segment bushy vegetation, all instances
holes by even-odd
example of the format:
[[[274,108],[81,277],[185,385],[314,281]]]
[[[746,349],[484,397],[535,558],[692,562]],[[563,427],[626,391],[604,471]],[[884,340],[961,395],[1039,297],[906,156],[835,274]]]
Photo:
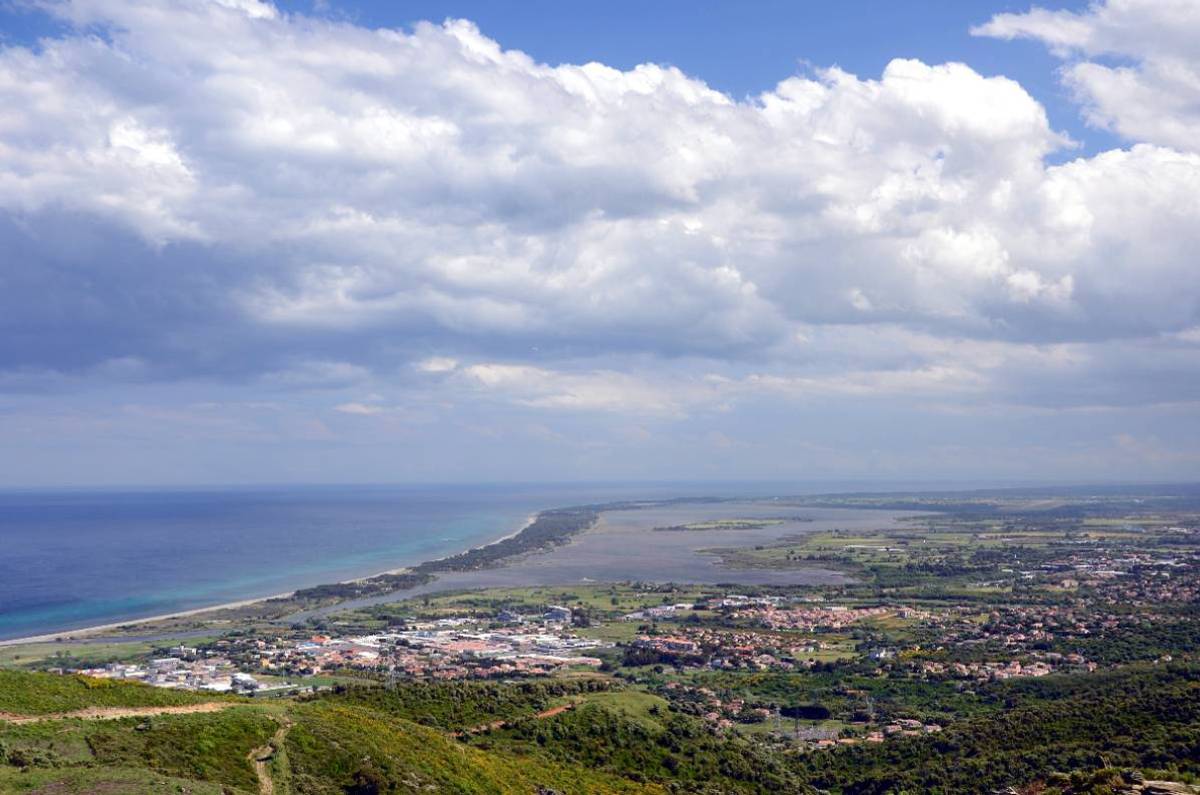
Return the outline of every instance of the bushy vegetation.
[[[467,571],[490,566],[506,558],[567,543],[573,535],[593,525],[599,518],[598,508],[591,506],[543,511],[537,515],[535,521],[514,536],[486,546],[473,549],[438,560],[421,564],[413,571],[424,574],[446,571]]]
[[[669,784],[684,791],[735,793],[800,793],[808,790],[778,756],[740,737],[718,735],[699,721],[680,715],[666,713],[658,723],[640,720],[596,704],[588,704],[545,721],[522,721],[511,727],[474,741],[483,747],[540,756],[584,768],[600,770],[632,779]]]
[[[458,793],[619,792],[763,793],[824,791],[844,795],[884,795],[888,793],[978,793],[1039,782],[1053,793],[1101,793],[1109,775],[1096,768],[1142,769],[1181,779],[1200,776],[1200,667],[1190,664],[1128,666],[1089,676],[1060,676],[995,683],[978,693],[979,713],[951,723],[943,732],[800,754],[704,723],[643,692],[631,700],[590,680],[548,682],[407,684],[396,688],[353,688],[301,702],[238,705],[218,712],[103,721],[53,720],[21,725],[0,724],[0,791],[18,792],[62,782],[65,792],[94,789],[138,793],[185,788],[195,792],[253,793],[258,788],[249,753],[268,744],[281,726],[287,726],[275,773],[291,792],[336,795],[432,791]],[[131,702],[123,688],[94,687],[63,677],[57,679],[74,696],[54,702],[76,708]],[[55,691],[44,674],[7,673],[5,691],[42,695]],[[549,704],[577,703],[576,708],[544,718],[535,715]],[[474,734],[457,733],[500,720],[506,725]],[[763,678],[763,687],[782,686],[782,678]]]
[[[257,791],[257,778],[247,757],[249,750],[266,744],[277,727],[276,721],[257,709],[241,708],[215,713],[151,718],[145,721],[134,719],[96,722],[87,727],[86,739],[96,765],[127,768],[142,767],[173,776],[217,783],[240,790]]]
[[[126,718],[115,720],[50,720],[24,725],[0,725],[0,771],[10,775],[15,771],[24,771],[26,779],[43,780],[51,776],[48,771],[60,771],[61,780],[81,779],[81,770],[108,770],[120,779],[130,771],[148,771],[158,778],[211,782],[232,791],[257,791],[257,779],[246,754],[267,742],[278,725],[261,707],[239,706],[218,712]]]
[[[658,792],[602,772],[540,758],[487,752],[464,746],[446,735],[360,706],[341,705],[332,700],[301,705],[294,712],[296,724],[288,734],[287,749],[294,790],[310,795],[367,795],[429,791],[447,793],[509,793],[525,795],[549,790],[576,793]]]
[[[1042,778],[1052,772],[1111,764],[1192,773],[1200,772],[1200,671],[1181,667],[1162,671],[1137,670],[1093,679],[1056,678],[1052,681],[1023,683],[1011,691],[1013,707],[1003,712],[954,725],[939,735],[898,739],[878,746],[863,745],[800,757],[799,772],[817,787],[848,795],[882,795],[899,792],[945,793],[981,793]]]
[[[607,681],[596,679],[531,681],[506,684],[486,682],[413,682],[396,688],[364,687],[340,688],[336,691],[322,694],[319,700],[364,706],[389,716],[448,731],[466,731],[498,721],[508,721],[531,715],[548,708],[553,700],[580,694],[604,691],[612,687]]]
[[[298,590],[292,594],[291,599],[301,603],[355,599],[393,592],[417,587],[433,580],[432,574],[426,573],[404,572],[403,573],[385,574],[353,581],[323,584]]]
[[[1139,627],[1126,627],[1119,633],[1112,633],[1085,638],[1073,638],[1060,641],[1053,645],[1054,650],[1080,653],[1098,662],[1109,664],[1151,659],[1165,655],[1175,655],[1200,651],[1200,622],[1193,620],[1182,620],[1146,624]]]
[[[492,753],[464,746],[448,732],[419,726],[399,715],[421,713],[440,699],[470,707],[441,714],[446,723],[497,715],[486,703],[493,696],[509,709],[521,711],[564,695],[593,692],[595,687],[586,682],[512,686],[512,694],[497,684],[434,685],[393,691],[353,689],[304,703],[247,704],[216,712],[103,720],[50,720],[27,724],[0,723],[0,792],[22,792],[50,786],[54,792],[164,793],[185,792],[208,795],[258,792],[258,782],[249,755],[253,749],[265,747],[281,725],[286,727],[276,778],[288,788],[275,790],[316,795],[358,795],[434,791],[448,793],[661,793],[661,789],[583,767],[512,753]],[[44,674],[13,673],[4,681],[9,690],[43,692]],[[91,688],[101,703],[70,702],[75,709],[110,704],[103,688]]]

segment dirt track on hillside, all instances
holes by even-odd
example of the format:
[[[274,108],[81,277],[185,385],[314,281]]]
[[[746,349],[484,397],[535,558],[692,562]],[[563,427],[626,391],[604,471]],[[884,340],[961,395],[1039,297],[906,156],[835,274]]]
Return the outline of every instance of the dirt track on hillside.
[[[248,758],[253,764],[259,783],[259,795],[274,795],[275,790],[274,783],[271,773],[271,763],[275,756],[283,746],[287,733],[291,727],[291,723],[285,718],[267,745],[253,749],[248,753]]]
[[[36,715],[24,715],[5,712],[0,712],[0,721],[19,724],[66,719],[110,720],[131,717],[153,717],[151,716],[217,712],[238,705],[234,702],[208,702],[190,705],[151,707],[124,707],[94,708],[65,712]]]
[[[505,728],[522,719],[500,720],[473,727],[464,731],[452,732],[451,736],[458,737],[477,734]],[[530,716],[532,719],[539,720],[550,718],[571,710],[577,706],[577,702],[570,703],[548,709]]]

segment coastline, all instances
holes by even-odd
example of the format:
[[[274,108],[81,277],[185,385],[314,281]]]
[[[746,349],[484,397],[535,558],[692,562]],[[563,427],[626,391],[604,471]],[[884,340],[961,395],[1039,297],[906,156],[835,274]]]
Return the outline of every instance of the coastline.
[[[0,639],[0,647],[23,645],[35,643],[48,643],[81,639],[100,633],[121,628],[245,607],[274,600],[292,598],[301,588],[289,591],[156,615],[34,635],[8,639]],[[359,577],[338,581],[332,584],[349,584],[360,583],[377,578],[407,573],[418,567],[445,561],[465,553],[488,548],[517,537],[534,524],[543,511],[538,511],[526,517],[524,524],[517,529],[483,544],[447,554],[441,557],[415,563]]]
[[[421,566],[433,564],[448,560],[464,553],[488,548],[517,537],[534,524],[542,512],[540,511],[527,516],[524,524],[518,529],[484,544],[476,546],[418,563],[388,570],[342,582],[347,583],[364,582],[379,577],[408,573]],[[295,591],[288,593],[288,597],[296,592]]]
[[[818,567],[783,573],[727,570],[698,546],[690,533],[651,533],[662,521],[652,512],[636,521],[625,520],[614,527],[605,525],[604,514],[627,509],[634,503],[621,501],[543,509],[527,517],[527,524],[482,545],[422,562],[389,569],[379,574],[300,588],[295,591],[170,612],[155,616],[0,640],[0,648],[60,640],[81,643],[158,642],[225,631],[219,626],[204,627],[197,621],[170,622],[174,619],[203,616],[209,621],[255,620],[269,624],[309,620],[342,609],[389,603],[443,590],[522,586],[529,581],[555,585],[587,581],[668,580],[675,582],[738,582],[772,584],[777,579],[815,583],[846,579],[844,574]],[[799,526],[806,532],[823,523],[841,528],[864,524],[898,521],[893,511],[870,507],[854,509],[839,506],[814,508],[831,515]],[[710,519],[715,505],[726,499],[639,501],[635,507],[675,511],[688,505],[681,520],[672,514],[667,524]],[[773,523],[768,529],[727,532],[729,544],[742,545],[754,541],[754,533],[765,534],[761,541],[776,541]],[[614,541],[621,547],[634,542],[645,550],[637,562],[611,548]],[[571,545],[571,555],[554,555],[554,549]],[[601,541],[589,531],[604,527]],[[724,510],[741,512],[736,504]],[[141,635],[132,627],[146,627]],[[119,635],[102,634],[122,629]]]

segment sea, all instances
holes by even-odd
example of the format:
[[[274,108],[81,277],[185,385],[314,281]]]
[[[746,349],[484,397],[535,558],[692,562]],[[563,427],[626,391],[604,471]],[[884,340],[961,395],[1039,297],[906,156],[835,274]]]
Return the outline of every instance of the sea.
[[[789,490],[779,484],[603,484],[576,485],[308,486],[163,490],[0,491],[0,640],[53,633],[278,594],[303,587],[366,576],[482,545],[520,529],[532,514],[547,508],[621,500],[700,496],[764,496]]]

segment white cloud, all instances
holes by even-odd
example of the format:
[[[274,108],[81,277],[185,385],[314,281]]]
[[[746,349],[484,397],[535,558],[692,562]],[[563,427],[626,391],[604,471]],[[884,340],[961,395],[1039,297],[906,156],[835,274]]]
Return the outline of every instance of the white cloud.
[[[412,34],[362,28],[234,9],[195,0],[164,10],[160,4],[80,0],[54,8],[75,23],[111,26],[112,43],[74,36],[50,42],[42,53],[10,48],[2,60],[10,102],[28,136],[17,136],[0,157],[0,205],[27,211],[58,204],[117,215],[140,234],[156,240],[191,235],[214,245],[283,253],[279,270],[240,288],[239,305],[263,322],[338,328],[387,327],[407,317],[462,333],[597,338],[615,327],[628,340],[662,338],[667,346],[714,351],[768,342],[786,335],[788,315],[824,313],[842,271],[891,270],[893,281],[908,279],[901,252],[930,226],[955,232],[1002,181],[1039,178],[1041,156],[1059,143],[1039,105],[1011,80],[981,77],[967,67],[895,60],[876,82],[835,70],[789,79],[754,102],[738,103],[673,69],[646,65],[624,73],[598,64],[546,67],[498,46],[466,22],[419,26]],[[953,273],[941,289],[974,308],[998,285]],[[892,310],[917,317],[940,314],[942,301],[923,291],[893,296]],[[88,189],[108,179],[107,163],[120,164],[120,182],[107,190]],[[30,102],[29,83],[41,84],[52,103]],[[806,289],[789,284],[803,273]]]
[[[1117,118],[1086,69],[1110,69],[1090,60],[1069,66],[1095,112],[1150,143],[1048,167],[1046,157],[1070,143],[1050,127],[1042,106],[1012,79],[982,76],[966,65],[893,60],[877,78],[831,69],[787,77],[761,96],[738,102],[676,69],[646,64],[624,72],[599,64],[548,66],[497,44],[464,20],[394,32],[282,13],[262,2],[69,0],[49,7],[75,28],[34,48],[0,48],[0,238],[31,253],[0,301],[30,339],[68,341],[57,345],[0,342],[0,371],[89,373],[105,361],[138,361],[140,378],[256,372],[268,388],[334,388],[441,373],[440,383],[537,407],[677,416],[757,395],[898,395],[965,400],[994,390],[1005,401],[1047,403],[1050,382],[1079,400],[1118,400],[1107,388],[1120,368],[1180,366],[1172,345],[1199,325],[1200,163],[1189,109],[1158,103],[1151,89],[1167,87],[1187,105],[1193,19],[1185,4],[1110,2],[1080,14],[1041,11],[996,17],[980,34],[1038,37],[1071,56],[1113,53],[1134,57],[1132,116]],[[1191,384],[1159,377],[1150,401],[1186,396]],[[1047,375],[1058,364],[1069,370],[1079,390]],[[347,400],[337,411],[362,414],[374,404]],[[1170,66],[1180,86],[1153,81]]]
[[[1200,137],[1200,52],[1195,44],[1200,38],[1200,5],[1190,0],[1099,0],[1081,12],[1035,9],[1023,14],[1002,13],[972,31],[977,35],[1009,39],[1021,37],[1042,41],[1068,62],[1063,74],[1067,84],[1085,104],[1089,119],[1098,126],[1112,129],[1128,139],[1170,146],[1184,151],[1196,151]],[[1114,58],[1133,62],[1128,64],[1106,62]]]

